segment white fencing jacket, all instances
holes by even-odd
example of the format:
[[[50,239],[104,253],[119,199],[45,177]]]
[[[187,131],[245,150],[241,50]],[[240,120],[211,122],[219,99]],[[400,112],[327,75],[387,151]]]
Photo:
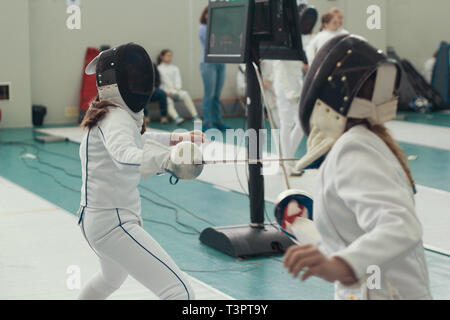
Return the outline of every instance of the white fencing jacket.
[[[260,60],[260,69],[263,81],[268,81],[272,83],[274,82],[274,61],[270,60]],[[240,70],[238,70],[236,79],[237,83],[237,88],[238,96],[244,97],[246,93],[246,64],[240,64],[239,66]],[[273,86],[272,87],[266,90],[271,90]],[[242,70],[243,72],[239,71]]]
[[[160,74],[161,79],[161,83],[160,88],[166,92],[171,93],[175,93],[182,89],[182,81],[180,71],[178,67],[172,64],[161,63],[158,67],[158,70]]]
[[[284,100],[288,100],[292,104],[298,105],[303,85],[303,74],[302,69],[303,63],[299,61],[282,61],[278,60],[273,62],[274,76],[274,88],[276,96]],[[283,106],[278,105],[279,108]]]
[[[319,179],[314,200],[314,220],[322,239],[321,249],[329,256],[338,256],[349,264],[360,282],[357,286],[346,287],[339,283],[335,285],[335,299],[351,299],[355,298],[370,299],[431,299],[428,274],[424,253],[421,224],[416,216],[413,190],[402,167],[387,146],[380,138],[363,126],[356,126],[339,138],[319,170]],[[374,274],[372,265],[378,267],[381,272],[380,289],[367,289],[367,278]],[[374,278],[369,278],[373,286]]]
[[[140,133],[143,121],[143,112],[134,113],[125,106],[119,105],[119,107],[110,107],[107,115],[94,127],[85,133],[80,148],[80,154],[82,169],[81,206],[96,209],[109,209],[114,208],[127,209],[137,215],[141,213],[141,201],[137,187],[142,176],[147,177],[162,171],[163,165],[169,157],[170,133],[161,133],[147,132],[143,135]],[[146,143],[147,140],[155,141],[158,143]]]

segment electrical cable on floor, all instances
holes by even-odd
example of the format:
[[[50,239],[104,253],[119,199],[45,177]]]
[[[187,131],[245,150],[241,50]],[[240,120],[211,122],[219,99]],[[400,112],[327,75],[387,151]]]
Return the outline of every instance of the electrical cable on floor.
[[[67,175],[71,177],[81,179],[81,175],[72,174],[62,167],[54,165],[48,162],[41,159],[39,155],[40,152],[44,152],[58,156],[64,158],[78,162],[81,161],[77,158],[71,157],[63,154],[45,149],[37,145],[23,141],[7,141],[9,142],[0,141],[0,144],[5,145],[18,145],[31,147],[39,151],[35,154],[33,154],[38,162],[42,164],[50,167],[57,170],[62,171]],[[181,206],[169,199],[141,184],[140,183],[140,188],[145,190],[174,205],[181,209],[193,217],[197,219],[206,223],[211,226],[215,226],[215,224],[208,220],[197,215],[183,206]],[[147,197],[141,195],[141,197],[148,201],[153,203],[158,206],[166,208],[172,210],[176,213],[176,220],[179,224],[188,228],[196,231],[194,232],[200,233],[200,231],[191,226],[188,226],[180,222],[178,218],[178,212],[175,208],[164,205],[153,200]],[[59,185],[71,191],[79,192],[79,191],[64,185],[59,181],[52,175],[48,173],[40,171],[41,170],[37,168],[33,168],[43,174],[49,176]],[[242,189],[244,194],[248,195],[248,193],[243,186],[237,171],[237,164],[235,164],[236,175],[239,183]],[[246,127],[244,118],[244,129]],[[248,172],[246,170],[247,177],[248,181]],[[27,164],[26,164],[29,168],[31,167]],[[266,219],[267,217],[267,213],[266,211]],[[237,160],[237,153],[236,158]]]
[[[53,179],[52,180],[60,186],[65,189],[74,192],[79,193],[80,191],[79,189],[75,189],[66,185],[61,182],[53,175],[47,172],[41,170],[40,168],[32,166],[27,162],[25,157],[24,156],[26,155],[27,151],[26,147],[22,146],[22,152],[20,156],[21,161],[22,161],[27,168],[35,170],[40,173],[44,175],[48,176]]]
[[[186,232],[174,227],[176,230],[180,232],[185,234],[196,235],[201,233],[199,230],[194,227],[179,221],[179,210],[174,207],[168,206],[155,201],[141,194],[141,198],[142,198],[160,207],[168,209],[173,211],[175,216],[175,219],[176,223],[188,229],[190,229],[194,231],[195,232]],[[142,217],[144,221],[150,221],[150,219]]]
[[[19,146],[21,149],[20,159],[27,168],[34,170],[42,174],[50,177],[61,187],[75,193],[80,193],[80,190],[69,187],[65,185],[50,173],[41,170],[40,168],[29,165],[24,157],[28,152],[27,147],[34,148],[39,151],[35,154],[32,154],[39,163],[61,171],[67,175],[72,177],[82,179],[81,175],[76,175],[68,172],[65,168],[54,165],[41,159],[39,155],[41,151],[75,161],[79,162],[79,159],[75,158],[56,152],[44,149],[34,144],[22,141],[0,141],[0,145],[7,146]],[[163,208],[174,210],[176,223],[195,232],[184,231],[169,223],[142,217],[143,220],[149,222],[170,227],[181,234],[194,235],[200,234],[200,231],[194,227],[179,221],[178,209],[155,201],[141,194],[141,198]],[[236,272],[245,273],[256,269],[260,266],[260,262],[248,262],[247,260],[246,265],[253,265],[253,267],[243,270],[232,268],[228,268],[212,270],[201,269],[179,268],[185,272],[202,273],[229,272]],[[148,191],[173,204],[185,211],[192,216],[209,224],[214,225],[212,222],[198,216],[186,208],[179,205],[147,187],[140,185],[141,188]]]
[[[141,184],[140,187],[145,190],[155,195],[164,200],[181,209],[193,217],[201,221],[202,221],[211,226],[215,226],[215,224],[208,220],[197,215],[193,212],[186,208],[187,207],[182,206],[166,197],[151,189]]]
[[[76,193],[80,193],[80,189],[75,189],[66,185],[59,180],[53,175],[29,164],[24,157],[28,152],[26,147],[30,147],[34,148],[40,152],[41,151],[79,162],[80,160],[66,155],[55,152],[50,151],[33,144],[20,141],[7,141],[9,142],[0,141],[0,145],[15,146],[20,146],[22,151],[20,157],[25,166],[30,169],[34,170],[42,174],[50,177],[56,183],[60,186],[65,189]],[[142,217],[144,221],[145,220],[159,224],[169,226],[179,232],[185,234],[195,235],[201,232],[194,227],[183,223],[179,221],[178,212],[176,208],[165,205],[155,201],[145,196],[140,196],[147,201],[151,202],[160,207],[166,208],[174,211],[175,215],[176,223],[182,226],[195,231],[196,233],[184,231],[171,224],[164,222],[156,220]],[[68,172],[65,168],[58,166],[52,164],[41,159],[38,154],[32,154],[35,158],[40,164],[46,165],[52,168],[63,172],[67,175],[75,178],[82,179],[81,175],[76,175]],[[149,191],[153,193],[153,191],[145,187],[143,188]]]
[[[34,145],[33,147],[36,148],[37,152],[34,154],[33,154],[36,158],[37,161],[42,164],[57,170],[63,171],[67,176],[79,179],[83,178],[78,174],[73,174],[69,172],[63,167],[57,166],[50,163],[42,160],[40,157],[39,153],[44,149],[38,147]]]
[[[30,139],[28,140],[8,141],[1,141],[0,139],[0,145],[19,145],[32,147],[41,151],[58,156],[79,162],[80,160],[79,158],[71,157],[67,155],[45,149],[34,143],[30,143],[36,141],[31,139]],[[32,141],[30,142],[26,142],[28,141]]]
[[[27,153],[27,149],[25,147],[31,147],[37,150],[74,161],[81,161],[77,158],[71,157],[67,155],[45,149],[32,143],[26,142],[29,140],[11,141],[0,141],[0,145],[7,146],[21,146],[22,151],[20,156],[21,160],[27,168],[34,170],[44,175],[48,176],[63,188],[73,192],[79,193],[81,191],[65,185],[53,175],[29,164],[23,156]],[[143,218],[144,221],[152,222],[158,224],[167,226],[182,234],[195,235],[199,233],[197,229],[196,233],[184,231],[169,223],[164,222],[147,218]],[[55,169],[62,171],[68,175],[74,177],[81,178],[81,176],[69,173],[63,168],[55,166],[43,160],[37,155],[35,155],[38,162],[49,166]],[[244,194],[248,196],[248,193],[243,186],[237,171],[237,164],[235,164],[235,170],[239,183]],[[448,257],[449,255],[434,249],[424,248],[426,251]],[[142,198],[155,204],[156,205],[169,209],[169,207],[161,204],[151,199],[141,195]],[[174,202],[143,186],[139,185],[144,189],[172,203]],[[211,225],[214,225],[205,219],[199,217],[194,214],[185,208],[181,208],[185,211]],[[266,218],[275,229],[273,223],[269,218],[265,207],[264,211]],[[283,260],[273,257],[269,257],[273,260],[283,263]],[[202,270],[198,271],[185,271],[188,272],[216,272],[214,271],[205,271]],[[248,181],[248,171],[246,168],[246,175]],[[244,129],[246,126],[246,122],[244,122]],[[173,210],[177,208],[170,208]],[[177,204],[175,204],[179,207],[181,207]],[[247,272],[246,270],[241,272]]]

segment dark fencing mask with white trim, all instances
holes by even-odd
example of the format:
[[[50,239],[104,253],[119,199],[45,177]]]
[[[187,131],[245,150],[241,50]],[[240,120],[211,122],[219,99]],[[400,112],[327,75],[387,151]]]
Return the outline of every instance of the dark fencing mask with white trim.
[[[131,43],[127,44],[115,47],[102,52],[86,67],[85,74],[96,74],[97,84],[100,99],[108,99],[120,97],[129,109],[136,113],[141,112],[150,99],[154,89],[154,70],[152,61],[145,49],[137,44]]]
[[[308,152],[297,164],[296,168],[300,170],[306,167],[327,153],[332,147],[336,141],[344,132],[349,118],[366,120],[372,124],[382,124],[396,117],[398,99],[395,95],[400,81],[400,69],[396,61],[388,58],[382,51],[375,48],[361,37],[353,35],[340,35],[328,41],[317,53],[306,76],[301,97],[300,108],[300,120],[304,131],[308,138]]]

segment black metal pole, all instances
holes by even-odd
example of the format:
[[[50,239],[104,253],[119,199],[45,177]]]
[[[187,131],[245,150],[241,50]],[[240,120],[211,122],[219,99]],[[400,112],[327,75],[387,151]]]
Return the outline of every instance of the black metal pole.
[[[261,90],[259,86],[257,75],[253,63],[259,67],[259,44],[256,36],[249,36],[250,54],[246,57],[247,103],[247,108],[249,135],[249,145],[247,150],[249,163],[249,181],[250,217],[251,221],[250,225],[219,226],[209,227],[203,230],[200,236],[200,241],[227,254],[234,257],[255,256],[271,254],[278,254],[293,244],[289,237],[274,227],[269,227],[265,228],[264,221],[265,214],[264,205],[264,178],[262,174],[263,144],[265,140],[265,135],[261,134],[262,140],[260,137],[260,132],[263,127],[263,111]],[[249,25],[253,27],[253,20],[255,0],[249,0]]]
[[[249,146],[255,143],[254,139],[251,140],[252,134],[249,134],[248,156],[250,161],[253,160],[262,159],[262,147],[259,133],[263,123],[263,110],[261,100],[261,91],[258,82],[256,72],[252,63],[255,62],[259,66],[259,45],[257,41],[251,41],[251,59],[246,65],[247,98],[248,120],[248,129],[256,131],[256,153],[253,151],[255,146]],[[264,227],[264,178],[262,174],[262,163],[258,162],[259,163],[249,164],[249,190],[250,208],[251,226],[256,227]]]

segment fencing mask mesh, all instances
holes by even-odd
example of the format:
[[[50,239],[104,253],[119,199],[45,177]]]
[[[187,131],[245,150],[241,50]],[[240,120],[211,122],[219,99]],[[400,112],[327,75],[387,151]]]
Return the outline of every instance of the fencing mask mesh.
[[[154,73],[153,64],[148,54],[144,48],[134,43],[129,43],[101,52],[86,68],[86,74],[97,74],[97,85],[99,92],[107,92],[108,95],[119,94],[125,103],[133,112],[138,113],[143,109],[151,97],[154,87]],[[101,98],[108,98],[106,95]]]

